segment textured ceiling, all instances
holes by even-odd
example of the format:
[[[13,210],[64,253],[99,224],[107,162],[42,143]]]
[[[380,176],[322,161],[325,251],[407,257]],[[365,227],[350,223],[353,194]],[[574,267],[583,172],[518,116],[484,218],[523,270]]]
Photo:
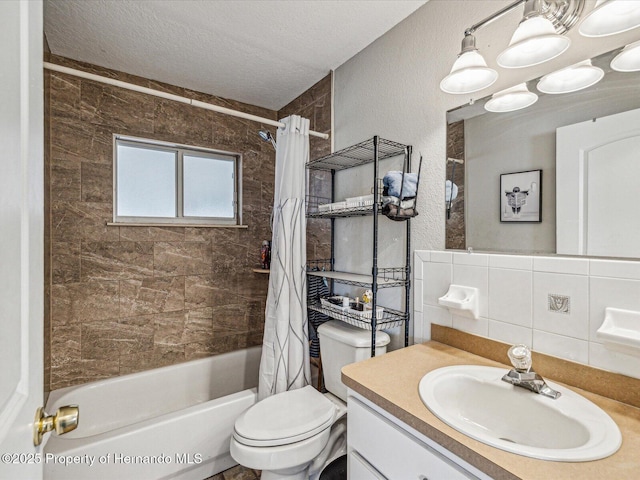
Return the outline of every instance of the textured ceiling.
[[[381,0],[68,0],[45,0],[44,29],[52,53],[160,81],[271,109],[278,110],[408,16],[428,0]]]

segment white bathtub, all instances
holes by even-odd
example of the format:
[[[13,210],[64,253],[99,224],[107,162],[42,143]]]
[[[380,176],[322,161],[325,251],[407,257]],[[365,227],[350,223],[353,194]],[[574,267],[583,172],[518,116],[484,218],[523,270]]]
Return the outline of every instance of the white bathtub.
[[[115,480],[133,479],[138,480],[166,479],[201,480],[236,465],[229,453],[230,439],[235,421],[239,414],[258,400],[256,391],[261,347],[247,349],[171,366],[53,391],[47,403],[46,411],[53,414],[58,407],[69,404],[80,405],[79,428],[63,436],[50,435],[43,451],[44,480],[104,479]]]

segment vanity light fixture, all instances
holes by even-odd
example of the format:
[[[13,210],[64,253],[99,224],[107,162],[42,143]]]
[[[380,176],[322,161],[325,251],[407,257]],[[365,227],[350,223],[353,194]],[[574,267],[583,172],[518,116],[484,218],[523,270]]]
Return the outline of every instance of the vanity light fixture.
[[[440,86],[441,90],[447,93],[458,94],[463,94],[475,92],[485,88],[493,84],[497,79],[498,73],[487,66],[486,62],[475,46],[475,37],[470,33],[465,32],[465,36],[462,42],[462,46],[461,51],[451,70],[450,74],[441,81]]]
[[[507,49],[500,54],[496,63],[506,68],[519,68],[538,64],[556,57],[565,51],[570,46],[570,39],[562,34],[570,30],[579,20],[586,0],[517,0],[465,30],[462,50],[449,75],[441,82],[440,87],[445,93],[464,94],[480,90],[493,84],[497,78],[497,73],[489,67],[477,50],[474,34],[477,30],[493,22],[518,6],[524,3],[524,12],[522,20],[515,32]]]
[[[580,34],[587,37],[601,37],[621,33],[640,26],[640,2],[636,0],[597,0],[595,7],[584,19],[579,28]]]
[[[577,64],[567,67],[544,76],[537,84],[537,88],[540,92],[548,94],[563,94],[578,91],[589,87],[599,82],[604,76],[604,71],[600,68],[592,65],[591,60],[589,59]]]
[[[610,65],[613,70],[620,72],[633,72],[640,71],[640,41],[628,45],[613,59]]]
[[[485,104],[484,108],[490,112],[500,113],[509,112],[522,109],[532,105],[538,100],[538,95],[528,90],[528,89],[525,83],[520,84],[515,86],[494,94],[490,100]]]
[[[557,57],[569,48],[571,41],[568,37],[558,34],[550,19],[542,17],[542,10],[541,0],[526,1],[523,18],[513,35],[508,47],[497,57],[497,64],[505,68],[519,68],[537,65]]]

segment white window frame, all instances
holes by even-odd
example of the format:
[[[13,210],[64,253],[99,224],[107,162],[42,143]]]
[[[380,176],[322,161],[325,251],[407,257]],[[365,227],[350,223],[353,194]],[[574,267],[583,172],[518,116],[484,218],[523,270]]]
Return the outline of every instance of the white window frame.
[[[155,225],[160,224],[206,226],[242,226],[242,155],[238,153],[197,147],[129,136],[113,134],[113,224]],[[119,145],[127,145],[140,148],[153,149],[175,152],[176,156],[176,217],[144,217],[122,216],[118,215],[118,198],[117,173],[118,161],[117,154]],[[185,155],[222,160],[232,160],[234,164],[234,197],[233,201],[234,207],[234,218],[220,217],[185,217],[183,211],[184,192],[183,187],[183,160]]]

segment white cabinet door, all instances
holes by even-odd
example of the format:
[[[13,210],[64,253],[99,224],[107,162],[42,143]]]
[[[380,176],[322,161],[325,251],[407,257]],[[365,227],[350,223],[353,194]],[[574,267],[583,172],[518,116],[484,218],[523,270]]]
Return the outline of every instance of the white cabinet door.
[[[349,480],[388,480],[378,472],[365,460],[356,452],[351,452],[348,459],[349,465]]]
[[[13,480],[42,479],[42,459],[38,460],[40,449],[33,446],[32,427],[36,410],[43,402],[43,293],[44,289],[43,260],[43,221],[44,200],[43,131],[42,0],[5,0],[0,2],[0,141],[2,151],[0,168],[0,349],[0,479]]]
[[[349,448],[356,451],[360,455],[378,472],[388,479],[399,480],[468,480],[475,477],[458,466],[416,438],[412,436],[353,397],[348,398],[348,440]]]

